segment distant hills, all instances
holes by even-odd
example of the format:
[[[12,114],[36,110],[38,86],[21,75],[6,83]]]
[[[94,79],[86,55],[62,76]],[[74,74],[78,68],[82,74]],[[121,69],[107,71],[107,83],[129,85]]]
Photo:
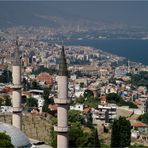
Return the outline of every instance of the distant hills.
[[[120,17],[120,15],[125,13],[125,16],[127,12],[121,12],[116,10],[121,4],[116,7],[113,4],[113,2],[108,4],[109,3],[97,2],[74,2],[54,1],[56,2],[50,1],[42,1],[44,2],[38,1],[1,1],[0,4],[0,27],[8,27],[21,25],[32,26],[48,26],[56,28],[58,27],[65,26],[71,26],[80,25],[80,26],[93,29],[101,27],[110,28],[120,27],[127,26],[124,24],[128,24],[127,21],[124,21],[124,16],[122,22],[122,17]],[[134,21],[133,24],[135,24]]]

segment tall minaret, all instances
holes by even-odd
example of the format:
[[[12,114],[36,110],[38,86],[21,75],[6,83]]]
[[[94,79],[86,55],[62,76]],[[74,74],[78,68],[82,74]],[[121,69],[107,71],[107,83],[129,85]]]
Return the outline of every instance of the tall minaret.
[[[130,70],[130,61],[128,59],[127,64],[127,69],[128,73],[132,72]]]
[[[60,60],[59,70],[59,74],[57,78],[58,82],[58,98],[54,100],[57,105],[58,103],[57,116],[57,126],[54,127],[54,129],[57,133],[57,148],[68,148],[68,141],[69,143],[68,136],[68,105],[69,101],[68,96],[68,73],[66,61],[64,50],[64,46],[62,46],[62,48]]]
[[[18,40],[17,38],[16,45],[16,49],[14,55],[13,65],[12,68],[12,86],[13,90],[12,99],[13,109],[12,122],[13,126],[14,126],[20,129],[21,131],[22,127],[22,117],[21,102],[21,63],[19,53],[19,49]]]

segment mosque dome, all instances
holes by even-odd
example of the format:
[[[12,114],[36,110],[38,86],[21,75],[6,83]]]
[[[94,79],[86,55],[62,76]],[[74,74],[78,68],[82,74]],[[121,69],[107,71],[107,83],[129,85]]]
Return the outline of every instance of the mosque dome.
[[[11,137],[11,142],[14,146],[15,147],[19,148],[20,147],[25,147],[30,148],[31,146],[31,144],[28,138],[27,137],[22,131],[15,127],[11,125],[5,123],[1,123],[0,121],[0,132],[4,132]]]

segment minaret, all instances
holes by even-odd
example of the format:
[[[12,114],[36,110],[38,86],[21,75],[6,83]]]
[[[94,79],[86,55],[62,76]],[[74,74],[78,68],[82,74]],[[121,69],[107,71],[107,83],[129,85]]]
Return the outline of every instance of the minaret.
[[[68,96],[68,73],[66,61],[64,50],[64,46],[62,46],[61,57],[60,56],[59,73],[57,78],[58,82],[58,98],[54,100],[57,105],[58,103],[57,114],[57,126],[54,127],[54,129],[57,133],[57,148],[68,148],[68,141],[69,143],[68,136],[68,105],[69,101]]]
[[[130,70],[130,61],[128,59],[127,64],[127,69],[128,73],[132,72]]]
[[[22,127],[22,117],[21,102],[21,63],[19,54],[19,50],[18,39],[16,42],[16,50],[15,50],[13,63],[12,70],[12,85],[13,91],[12,98],[13,110],[12,121],[12,125],[20,129],[21,131]]]

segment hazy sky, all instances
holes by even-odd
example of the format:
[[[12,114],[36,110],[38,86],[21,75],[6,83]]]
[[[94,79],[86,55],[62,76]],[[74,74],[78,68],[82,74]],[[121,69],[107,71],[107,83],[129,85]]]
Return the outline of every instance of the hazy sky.
[[[36,1],[28,2],[30,1],[22,2],[18,1],[14,2],[6,1],[7,2],[0,1],[0,21],[12,19],[19,21],[24,21],[25,22],[31,20],[34,15],[35,14],[48,15],[52,15],[63,16],[69,18],[77,18],[77,17],[81,18],[86,18],[94,20],[100,20],[116,22],[120,22],[125,24],[136,25],[148,26],[148,1],[119,1],[91,1],[77,1],[73,2],[63,1],[62,2],[58,1],[54,2],[52,1],[44,2],[46,1],[34,2]]]

